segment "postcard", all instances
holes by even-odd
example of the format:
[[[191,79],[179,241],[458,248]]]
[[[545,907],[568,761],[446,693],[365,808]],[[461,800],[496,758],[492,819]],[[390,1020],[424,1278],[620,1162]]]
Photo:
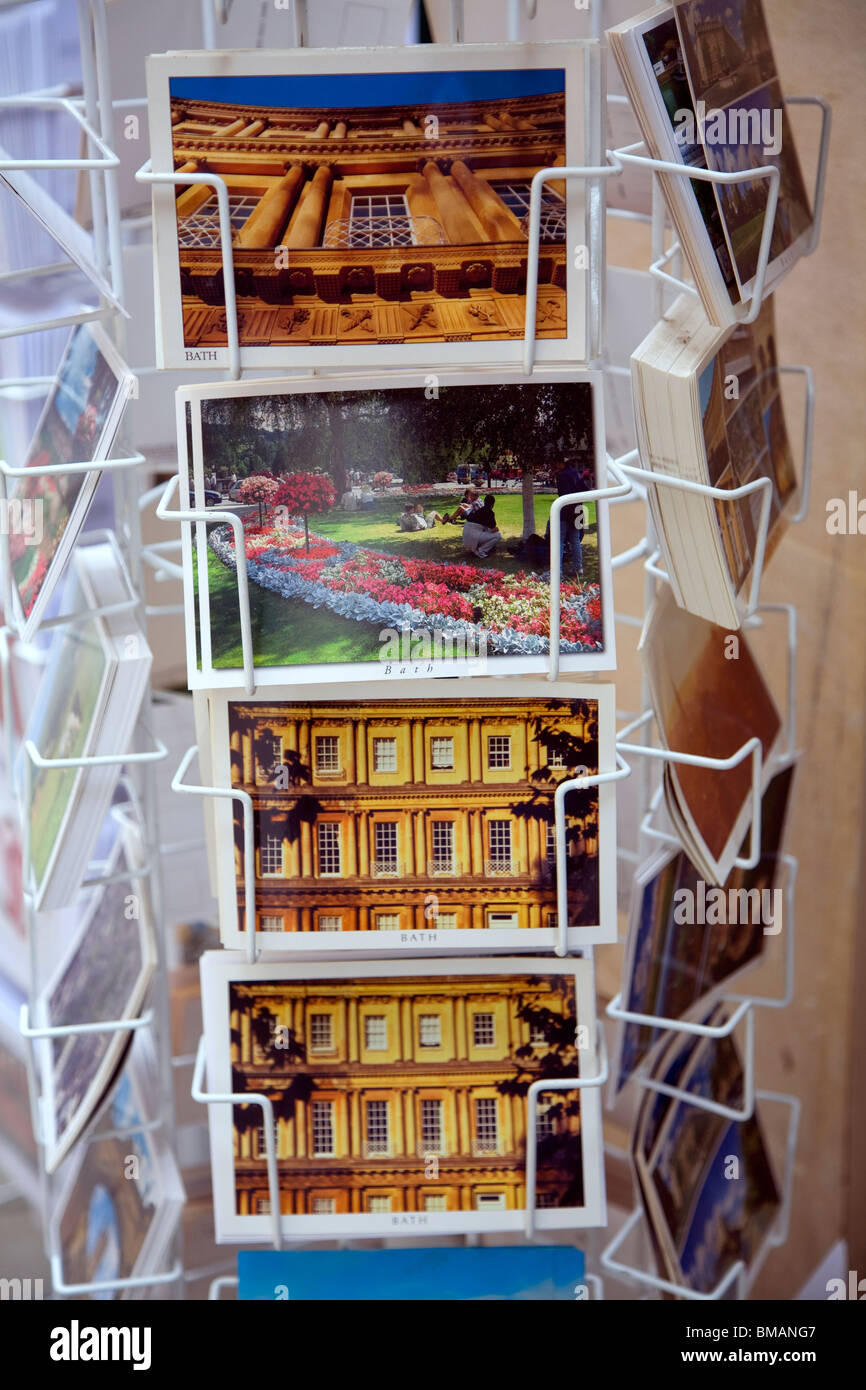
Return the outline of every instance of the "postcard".
[[[767,787],[784,732],[778,711],[742,633],[737,636],[737,660],[727,657],[726,631],[679,608],[669,587],[664,586],[648,618],[640,646],[662,746],[679,753],[725,759],[733,755],[751,738],[759,738],[762,752],[761,790]],[[729,771],[671,762],[665,765],[666,801],[691,857],[709,882],[725,884],[751,822],[752,758],[748,757]]]
[[[34,635],[81,528],[100,477],[100,470],[65,474],[45,474],[39,470],[74,463],[96,463],[109,458],[133,379],[108,336],[97,323],[85,323],[73,329],[25,459],[8,459],[9,464],[33,469],[33,477],[8,479],[10,522],[6,543],[12,576],[10,618],[26,641]]]
[[[558,942],[558,893],[554,794],[558,783],[614,769],[614,687],[515,681],[473,681],[468,694],[444,699],[441,682],[414,682],[403,700],[388,683],[348,687],[339,700],[303,700],[292,690],[269,690],[243,700],[221,691],[212,696],[214,785],[241,790],[253,802],[256,926],[261,947],[282,952],[352,950],[375,951],[552,949]],[[617,939],[615,786],[609,783],[576,789],[566,794],[564,860],[569,948]],[[218,880],[223,943],[238,949],[246,944],[244,820],[239,800],[215,799]]]
[[[808,247],[812,217],[759,0],[676,0],[676,4],[660,5],[611,29],[608,36],[651,155],[666,161],[727,174],[774,165],[780,172],[779,198],[771,242],[765,293],[774,289]],[[726,185],[662,174],[660,180],[697,287],[712,322],[724,326],[743,318],[754,283],[769,188],[767,177]]]
[[[419,366],[522,361],[525,329],[529,205],[532,179],[541,168],[598,163],[601,134],[585,120],[590,85],[599,82],[599,44],[492,44],[357,50],[190,52],[152,56],[146,61],[153,169],[216,173],[227,183],[242,367]],[[228,366],[226,307],[217,193],[208,183],[153,186],[155,252],[159,283],[160,367]],[[591,298],[585,291],[586,263],[570,249],[589,244],[584,182],[551,179],[542,190],[536,349],[538,361],[586,360],[598,332]]]
[[[238,1251],[239,1301],[349,1301],[572,1301],[588,1297],[583,1252],[570,1246],[440,1247],[400,1249],[347,1249],[336,1251]]]
[[[725,988],[763,957],[767,936],[776,936],[784,929],[782,871],[779,860],[794,768],[791,762],[774,776],[762,798],[760,861],[753,870],[734,869],[723,888],[705,882],[684,851],[657,853],[638,870],[634,882],[622,988],[623,1007],[631,1012],[673,1019],[695,1018]],[[612,1076],[615,1095],[639,1066],[646,1066],[666,1033],[662,1029],[635,1023],[620,1024]],[[740,852],[748,853],[748,833]]]
[[[533,1080],[593,1076],[596,1066],[592,966],[588,960],[556,961],[539,958],[354,962],[350,981],[343,963],[247,962],[239,955],[221,951],[202,956],[203,1005],[208,1051],[207,1079],[209,1090],[264,1093],[273,1101],[282,1231],[289,1240],[521,1231],[525,1222],[527,1095]],[[537,1223],[540,1232],[605,1224],[599,1089],[589,1088],[540,1094],[536,1128],[538,1142]],[[254,1104],[209,1107],[217,1241],[256,1243],[272,1238],[263,1110]]]
[[[151,655],[136,612],[129,608],[103,616],[101,610],[128,602],[131,585],[116,539],[107,532],[108,540],[78,545],[74,556],[72,580],[64,602],[66,612],[77,615],[58,629],[51,646],[48,664],[28,726],[28,736],[44,759],[58,760],[122,754],[129,748],[148,680]],[[25,788],[25,777],[30,777],[30,857],[32,888],[37,909],[67,907],[81,882],[120,775],[121,763],[63,767],[35,767],[22,749],[15,769],[19,787]]]
[[[214,520],[183,525],[188,670],[190,688],[236,687],[244,680],[235,537],[223,514],[239,514],[243,522],[252,647],[258,685],[459,675],[540,673],[548,668],[550,593],[550,508],[558,496],[590,491],[604,484],[604,426],[599,373],[556,372],[551,368],[527,380],[516,373],[352,376],[184,388],[178,394],[180,496],[211,512]],[[564,671],[614,669],[615,659],[606,503],[588,501],[562,511],[561,665]]]
[[[682,1100],[647,1093],[637,1128],[644,1133],[635,1150],[641,1185],[663,1277],[705,1294],[713,1290],[737,1260],[743,1260],[748,1275],[755,1273],[780,1210],[781,1198],[757,1113],[743,1121],[733,1121]],[[705,1038],[690,1043],[679,1055],[686,1058],[678,1084],[692,1093],[734,1108],[742,1103],[745,1089],[741,1061],[732,1036],[717,1039]],[[651,1144],[647,1143],[646,1120],[660,1100],[666,1101]],[[724,1018],[724,1008],[716,1010],[709,1021],[718,1025]]]
[[[698,129],[708,168],[727,173],[772,165],[780,172],[779,198],[771,243],[770,262],[777,270],[790,265],[812,229],[812,214],[783,97],[761,0],[676,0],[674,13],[695,110],[705,113]],[[769,186],[764,178],[748,184],[712,185],[742,299],[753,292]]]
[[[140,859],[140,845],[135,845],[133,828],[126,822],[124,829],[112,814],[108,824],[114,823],[113,844],[98,876],[116,879],[82,894],[76,931],[35,1003],[37,1027],[73,1026],[80,1023],[136,1018],[140,1013],[156,962],[154,930],[147,884],[132,873]],[[131,1042],[131,1031],[117,1030],[106,1032],[86,1032],[36,1040],[43,1100],[46,1170],[52,1173],[99,1109],[107,1088]]]
[[[144,1031],[138,1033],[127,1064],[103,1114],[99,1132],[73,1152],[59,1173],[57,1202],[51,1214],[50,1235],[53,1251],[61,1255],[64,1281],[71,1284],[119,1280],[159,1271],[183,1207],[183,1188],[175,1161],[161,1128],[152,1126],[157,1085],[156,1060],[151,1040]],[[90,1296],[102,1300],[135,1298],[137,1290],[108,1290]]]

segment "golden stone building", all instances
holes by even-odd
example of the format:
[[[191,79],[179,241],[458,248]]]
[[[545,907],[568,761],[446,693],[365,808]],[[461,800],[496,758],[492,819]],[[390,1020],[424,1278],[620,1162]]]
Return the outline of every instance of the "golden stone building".
[[[595,738],[595,703],[506,699],[378,701],[368,714],[356,704],[329,702],[231,703],[230,712],[232,783],[252,796],[256,831],[256,896],[259,931],[421,931],[459,929],[519,930],[556,927],[556,896],[552,806],[554,785],[578,765],[584,740]],[[570,817],[570,922],[580,926],[597,922],[597,795],[591,791],[581,818]],[[236,808],[235,863],[240,911],[244,900],[242,819]]]
[[[496,340],[523,337],[530,182],[539,168],[565,164],[564,95],[558,94],[424,106],[382,106],[345,111],[239,106],[204,100],[172,99],[172,139],[176,171],[218,172],[229,186],[241,343],[247,346]],[[203,185],[178,186],[176,201],[185,343],[189,347],[226,343],[223,281],[216,191]],[[537,333],[539,337],[565,337],[566,240],[565,181],[544,186]]]
[[[560,1067],[564,1075],[578,1072],[573,1030],[550,1020],[576,1020],[573,979],[566,976],[402,977],[232,984],[230,996],[234,1090],[264,1092],[273,1100],[282,1214],[513,1210],[525,1206],[526,1090],[530,1081]],[[579,1205],[584,1201],[578,1091],[541,1093],[538,1110],[538,1206]],[[239,1216],[270,1211],[261,1110],[235,1108],[235,1182]],[[502,1086],[520,1078],[522,1094],[510,1094]]]

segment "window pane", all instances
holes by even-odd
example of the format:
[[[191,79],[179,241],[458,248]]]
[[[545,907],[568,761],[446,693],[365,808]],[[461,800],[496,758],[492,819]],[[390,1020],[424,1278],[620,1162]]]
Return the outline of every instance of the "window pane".
[[[395,738],[374,738],[373,742],[374,762],[374,771],[379,772],[392,772],[397,770],[397,743]]]
[[[454,769],[454,740],[450,737],[434,737],[431,741],[431,765],[433,769],[446,770]]]
[[[333,1016],[329,1013],[311,1013],[310,1018],[310,1046],[313,1051],[329,1050],[333,1048]]]
[[[389,1149],[388,1103],[383,1100],[366,1101],[366,1149],[368,1155],[379,1154],[388,1155]]]
[[[473,1018],[473,1042],[475,1046],[489,1046],[495,1044],[495,1022],[493,1013],[474,1013]]]
[[[312,1110],[313,1156],[334,1156],[333,1103],[329,1101],[312,1101]]]
[[[387,1017],[377,1015],[366,1015],[364,1019],[364,1025],[365,1047],[369,1050],[387,1050]]]
[[[340,836],[340,826],[333,823],[320,823],[317,828],[319,856],[319,871],[321,875],[339,876],[341,872]]]
[[[419,1046],[424,1047],[437,1047],[441,1045],[441,1015],[419,1015]]]
[[[488,767],[509,769],[511,765],[511,754],[510,750],[511,740],[509,735],[488,736]]]
[[[397,931],[400,927],[400,921],[399,914],[386,914],[380,913],[375,915],[375,929],[383,931]]]
[[[283,841],[281,836],[268,834],[264,838],[260,845],[261,875],[281,875],[283,871]]]
[[[498,1146],[497,1102],[495,1098],[475,1098],[475,1129],[476,1151],[480,1153],[497,1153]]]
[[[339,737],[335,735],[315,737],[315,764],[317,772],[341,772],[340,760]]]

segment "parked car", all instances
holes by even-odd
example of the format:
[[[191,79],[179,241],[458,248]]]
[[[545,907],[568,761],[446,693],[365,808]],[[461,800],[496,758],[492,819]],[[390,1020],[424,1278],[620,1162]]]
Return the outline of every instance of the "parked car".
[[[204,506],[210,506],[219,505],[222,501],[222,497],[220,493],[212,489],[206,488],[203,493]],[[196,500],[192,489],[190,489],[189,502],[191,508],[196,508]]]

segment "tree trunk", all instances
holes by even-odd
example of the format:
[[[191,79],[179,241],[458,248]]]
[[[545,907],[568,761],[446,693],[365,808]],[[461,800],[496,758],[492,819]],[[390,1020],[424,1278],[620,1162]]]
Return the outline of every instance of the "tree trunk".
[[[524,471],[522,475],[523,530],[522,539],[526,539],[535,532],[535,511],[533,481],[533,475],[531,471]]]

